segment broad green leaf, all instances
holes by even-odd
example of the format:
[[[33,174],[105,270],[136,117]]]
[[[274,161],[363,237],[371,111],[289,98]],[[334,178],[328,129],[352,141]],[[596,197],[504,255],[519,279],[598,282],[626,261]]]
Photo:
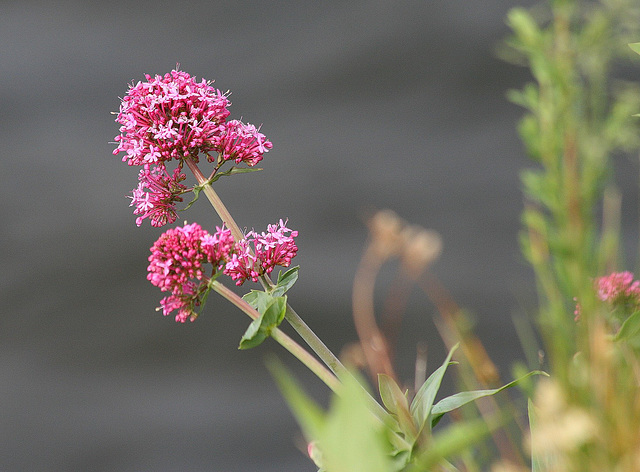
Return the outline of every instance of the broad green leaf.
[[[623,339],[629,339],[629,337],[637,335],[640,330],[640,311],[634,311],[623,323],[615,337],[616,341]]]
[[[401,470],[406,463],[407,453],[397,454],[396,462],[392,457],[391,445],[387,440],[385,427],[367,408],[363,390],[354,377],[345,376],[338,395],[333,395],[329,411],[325,413],[303,392],[291,375],[279,362],[272,360],[267,365],[300,425],[308,441],[315,440],[321,452],[323,469],[332,472],[352,472],[356,471],[379,472],[387,472]]]
[[[268,304],[259,318],[255,319],[249,326],[241,339],[239,349],[249,349],[255,347],[263,342],[266,338],[270,336],[272,330],[280,324],[284,318],[286,310],[286,296],[278,297],[273,297],[269,294],[259,295],[265,292],[258,292],[250,298],[255,297],[255,301],[259,306],[268,299]],[[261,312],[260,308],[255,307],[257,311]]]
[[[311,398],[306,395],[292,375],[282,364],[276,357],[270,357],[267,362],[267,366],[289,406],[292,412],[302,429],[307,441],[318,440],[325,423],[325,414],[322,410]]]
[[[298,278],[298,274],[299,266],[297,266],[289,269],[283,274],[279,272],[277,281],[276,286],[271,292],[273,296],[282,296],[294,285]]]
[[[367,407],[362,388],[354,377],[349,376],[343,379],[342,387],[338,395],[333,397],[331,405],[319,442],[323,457],[324,467],[330,472],[352,472],[356,471],[379,472],[387,472],[395,470],[391,456],[391,446],[386,437],[385,427],[371,412]]]
[[[253,320],[245,332],[242,337],[239,345],[239,349],[246,350],[257,346],[263,342],[267,337],[266,332],[260,329],[264,315],[261,315],[258,319]]]
[[[457,343],[450,351],[447,357],[441,366],[435,371],[431,375],[420,388],[411,404],[410,411],[416,423],[418,430],[418,434],[422,431],[431,413],[432,407],[437,393],[439,389],[445,372],[450,363],[452,356],[458,345]]]
[[[533,375],[549,375],[541,371],[532,371],[524,376],[509,383],[499,388],[493,389],[481,390],[462,392],[452,395],[443,399],[433,406],[431,413],[432,417],[431,419],[432,427],[438,423],[444,414],[456,409],[480,398],[494,395],[517,384],[521,381]]]
[[[266,311],[266,309],[273,300],[273,298],[270,294],[263,291],[256,290],[252,290],[248,293],[241,297],[257,311],[262,314]]]
[[[638,43],[630,43],[629,46],[632,50],[638,54],[640,54],[640,42]]]

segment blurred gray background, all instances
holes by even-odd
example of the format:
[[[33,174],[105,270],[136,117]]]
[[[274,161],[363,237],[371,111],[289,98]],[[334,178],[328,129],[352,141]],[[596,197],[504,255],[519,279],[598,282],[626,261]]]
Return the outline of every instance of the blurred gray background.
[[[407,220],[440,232],[445,250],[434,270],[460,303],[476,316],[478,331],[508,379],[511,362],[522,355],[510,318],[534,308],[532,274],[520,256],[517,239],[522,201],[517,173],[528,164],[514,127],[523,111],[505,100],[505,90],[523,86],[529,72],[496,59],[494,47],[508,32],[503,19],[510,6],[532,4],[507,0],[441,1],[207,2],[0,2],[0,190],[2,195],[0,252],[0,471],[315,471],[298,447],[298,428],[262,364],[266,352],[279,354],[320,401],[326,398],[326,388],[303,371],[272,341],[250,352],[236,350],[249,319],[212,294],[202,317],[182,326],[154,311],[162,294],[145,280],[148,249],[162,231],[147,224],[137,229],[126,196],[136,184],[136,171],[111,154],[118,127],[112,114],[131,82],[144,79],[144,73],[163,74],[177,66],[232,93],[232,117],[262,125],[275,146],[262,163],[263,172],[226,179],[215,185],[240,226],[260,228],[283,217],[298,231],[300,278],[289,300],[335,352],[355,338],[350,307],[351,283],[367,237],[365,217],[373,209],[390,208]],[[435,308],[415,290],[402,334],[401,373],[408,380],[417,341],[428,342],[430,371],[445,355],[430,318]],[[212,229],[219,222],[203,200],[182,216]]]

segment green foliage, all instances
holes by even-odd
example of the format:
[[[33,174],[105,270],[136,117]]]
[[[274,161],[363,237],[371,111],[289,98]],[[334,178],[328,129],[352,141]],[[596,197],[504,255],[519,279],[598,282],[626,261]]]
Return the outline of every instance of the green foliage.
[[[284,319],[287,309],[287,298],[285,294],[297,281],[299,267],[297,266],[287,270],[284,274],[280,272],[276,284],[266,291],[252,290],[242,298],[262,315],[253,321],[249,326],[241,339],[239,349],[249,349],[260,345],[263,341],[269,337],[272,330],[280,325]]]
[[[390,417],[381,420],[369,410],[363,388],[353,375],[341,378],[342,384],[326,413],[303,392],[289,373],[277,361],[270,361],[269,367],[290,407],[298,420],[308,441],[314,441],[321,452],[323,470],[334,472],[361,470],[386,472],[407,471],[425,471],[438,464],[450,470],[457,470],[448,461],[468,450],[500,424],[500,419],[464,421],[447,426],[440,431],[431,431],[444,415],[478,399],[496,394],[539,372],[532,372],[500,388],[457,393],[434,403],[448,365],[454,364],[451,359],[457,346],[451,350],[443,363],[424,383],[411,402],[394,380],[383,374],[378,375],[380,395]]]
[[[432,421],[431,422],[432,409],[436,395],[439,389],[447,368],[451,363],[452,356],[458,345],[451,349],[442,365],[435,371],[431,374],[417,392],[410,406],[410,411],[416,423],[418,430],[419,435],[425,426],[430,430]]]
[[[239,346],[240,349],[249,349],[257,346],[267,339],[273,329],[280,325],[285,316],[287,304],[287,296],[275,297],[267,293],[254,290],[244,297],[242,297],[262,315],[251,323],[242,337]]]
[[[629,56],[620,46],[634,28],[629,19],[636,18],[638,4],[624,0],[593,2],[569,0],[561,2],[550,2],[547,10],[540,6],[536,10],[511,9],[506,20],[513,32],[502,52],[505,59],[528,66],[534,80],[518,91],[509,91],[508,98],[528,111],[517,128],[528,154],[536,163],[536,167],[522,172],[522,183],[527,202],[523,217],[524,230],[520,238],[524,255],[535,270],[540,300],[540,322],[548,353],[556,373],[564,376],[571,357],[580,346],[571,314],[575,307],[575,298],[587,306],[593,305],[592,279],[599,275],[603,265],[616,266],[618,235],[610,231],[602,236],[597,218],[606,187],[613,187],[610,177],[611,157],[624,151],[637,151],[640,147],[636,122],[630,116],[640,108],[640,92],[637,86],[612,80],[613,65]]]
[[[269,367],[291,409],[299,422],[308,441],[316,441],[321,451],[322,470],[333,472],[352,472],[358,470],[365,470],[369,472],[388,472],[400,470],[392,459],[392,446],[388,436],[393,433],[370,412],[366,406],[367,402],[361,386],[353,376],[343,379],[339,395],[333,397],[329,411],[323,412],[302,390],[282,365],[275,361],[270,361]]]

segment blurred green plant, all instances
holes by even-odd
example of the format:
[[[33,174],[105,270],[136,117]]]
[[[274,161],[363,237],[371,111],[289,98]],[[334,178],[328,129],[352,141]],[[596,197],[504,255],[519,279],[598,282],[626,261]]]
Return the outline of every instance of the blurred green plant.
[[[528,65],[535,80],[519,91],[511,90],[508,97],[529,111],[520,122],[518,129],[527,153],[539,165],[522,173],[522,182],[526,200],[521,241],[524,254],[534,269],[539,293],[540,315],[539,319],[547,353],[555,375],[566,379],[569,374],[570,359],[581,346],[572,317],[566,314],[574,311],[576,298],[584,309],[591,310],[594,306],[592,279],[604,271],[617,268],[620,249],[615,186],[611,179],[612,158],[621,151],[636,153],[640,145],[636,122],[630,117],[640,108],[640,92],[637,85],[611,79],[615,68],[632,55],[626,45],[640,23],[630,20],[640,19],[637,2],[625,0],[605,0],[598,2],[571,0],[555,0],[530,11],[520,8],[511,9],[507,21],[513,32],[502,52],[505,59]],[[597,216],[604,202],[610,203],[605,210],[605,225],[598,224]]]
[[[599,276],[620,270],[625,264],[620,232],[620,197],[612,178],[614,157],[625,154],[637,154],[640,147],[637,119],[631,117],[640,110],[640,93],[637,85],[613,79],[625,64],[640,66],[626,44],[637,39],[640,23],[640,6],[636,1],[620,0],[585,1],[557,0],[528,11],[517,7],[508,13],[508,23],[514,32],[502,53],[505,58],[528,66],[535,81],[518,91],[509,92],[510,100],[528,109],[518,128],[526,150],[537,166],[522,173],[522,182],[526,198],[521,239],[523,253],[534,269],[539,299],[539,325],[551,378],[539,382],[529,412],[531,433],[527,442],[532,458],[531,469],[537,472],[566,471],[640,471],[640,394],[639,355],[634,345],[638,337],[638,317],[628,305],[614,313],[593,285]]]

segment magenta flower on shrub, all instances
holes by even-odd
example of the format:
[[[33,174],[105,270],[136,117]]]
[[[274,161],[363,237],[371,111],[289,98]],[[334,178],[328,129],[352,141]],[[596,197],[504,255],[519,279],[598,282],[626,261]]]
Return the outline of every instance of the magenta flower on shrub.
[[[139,185],[133,192],[131,205],[135,206],[136,224],[140,225],[148,217],[153,226],[162,226],[177,219],[176,204],[182,201],[181,195],[189,190],[180,183],[186,177],[180,172],[186,159],[198,163],[201,155],[216,166],[210,178],[214,176],[221,165],[228,161],[253,166],[263,158],[263,154],[272,148],[272,144],[255,126],[236,120],[227,121],[230,103],[227,97],[205,80],[198,82],[186,72],[175,70],[163,76],[146,76],[146,81],[131,85],[126,96],[122,100],[116,120],[120,125],[120,133],[115,139],[118,145],[113,154],[124,153],[123,162],[143,168],[139,174]],[[167,169],[167,163],[174,161],[177,167],[171,174]]]
[[[267,231],[262,233],[250,232],[246,234],[245,239],[236,243],[233,254],[225,266],[224,273],[236,281],[236,285],[241,285],[247,280],[257,281],[261,275],[271,273],[275,266],[288,267],[297,253],[298,249],[294,239],[299,233],[288,228],[281,219],[278,225],[268,225]]]
[[[263,154],[272,148],[272,143],[253,125],[249,124],[245,124],[237,120],[232,120],[225,124],[224,132],[219,136],[216,148],[220,153],[224,161],[233,160],[237,163],[244,162],[249,166],[253,166],[263,159]]]
[[[164,298],[160,303],[165,316],[177,309],[176,321],[184,322],[189,318],[192,322],[197,316],[195,309],[201,305],[204,296],[208,290],[208,281],[226,258],[233,241],[229,230],[218,228],[216,234],[212,236],[195,222],[183,227],[172,228],[163,233],[151,248],[151,254],[148,258],[149,262],[147,279],[154,285],[165,291],[171,292],[170,296]],[[211,264],[211,268],[207,271],[206,264]]]
[[[184,201],[181,196],[188,188],[181,183],[186,177],[177,167],[171,176],[164,166],[157,166],[152,168],[144,168],[139,172],[139,186],[132,191],[131,202],[130,206],[135,206],[134,214],[140,216],[135,220],[138,227],[145,218],[149,218],[152,226],[159,227],[169,223],[173,223],[177,218],[176,203]]]
[[[146,75],[147,82],[140,82],[130,87],[128,93],[122,100],[119,113],[116,121],[121,124],[120,133],[115,139],[119,144],[114,153],[125,152],[123,159],[130,165],[157,165],[173,160],[179,160],[190,157],[197,161],[200,153],[208,154],[215,152],[214,145],[221,129],[229,113],[227,108],[230,104],[227,97],[204,80],[198,82],[186,72],[174,70],[163,77]]]
[[[234,242],[230,229],[218,228],[214,234],[210,234],[196,223],[170,229],[163,233],[151,248],[147,279],[163,291],[172,293],[161,300],[161,307],[165,316],[177,310],[176,321],[184,322],[188,319],[194,321],[197,316],[197,308],[201,306],[209,290],[209,281],[220,271],[229,276],[240,286],[247,280],[258,281],[260,276],[271,272],[276,265],[288,267],[298,250],[293,238],[299,233],[288,229],[281,220],[278,225],[269,225],[266,232],[259,234],[252,231],[241,241]]]

